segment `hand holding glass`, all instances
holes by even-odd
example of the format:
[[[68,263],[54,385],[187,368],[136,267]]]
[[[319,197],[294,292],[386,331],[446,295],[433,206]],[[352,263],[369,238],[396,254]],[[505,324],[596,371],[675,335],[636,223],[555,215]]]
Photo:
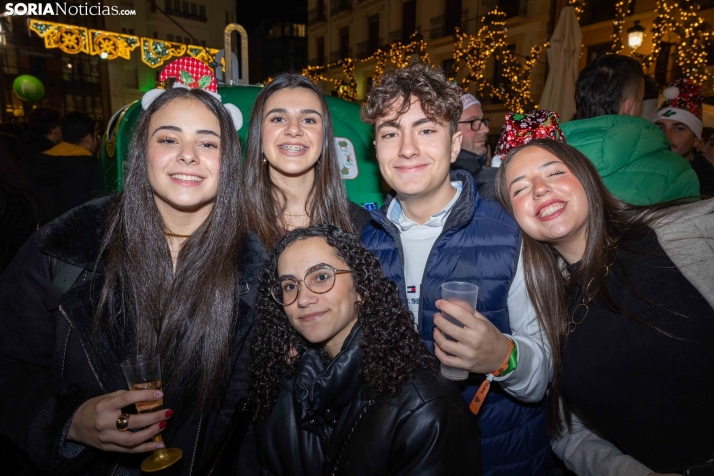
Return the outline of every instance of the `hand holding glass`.
[[[473,284],[464,282],[448,282],[442,284],[442,300],[450,301],[457,304],[461,307],[468,308],[472,312],[476,310],[479,286]],[[445,377],[451,380],[458,381],[467,379],[469,374],[468,370],[461,369],[449,366],[441,363],[441,374]],[[442,316],[450,322],[460,327],[464,327],[462,323],[445,312],[441,312]],[[455,341],[456,340],[445,334],[446,339]]]
[[[162,390],[160,357],[157,353],[148,355],[139,355],[123,362],[121,366],[130,390]],[[180,460],[182,456],[182,450],[177,448],[163,448],[154,451],[152,455],[142,462],[141,469],[145,472],[155,472],[168,467]],[[158,411],[163,409],[163,398],[159,400],[135,403],[138,413],[146,413]],[[162,442],[161,433],[153,437],[154,442]]]

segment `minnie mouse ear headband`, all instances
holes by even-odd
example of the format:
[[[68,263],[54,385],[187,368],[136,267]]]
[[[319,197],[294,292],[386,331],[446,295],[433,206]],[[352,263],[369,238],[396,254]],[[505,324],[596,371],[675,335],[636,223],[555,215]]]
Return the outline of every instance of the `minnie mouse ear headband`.
[[[221,97],[217,92],[217,82],[214,73],[206,64],[192,57],[183,57],[170,62],[165,67],[162,71],[159,77],[160,81],[166,84],[168,79],[174,79],[173,83],[168,88],[184,88],[189,89],[193,88],[200,89],[215,97],[220,103]],[[231,117],[236,131],[242,127],[243,123],[243,118],[239,109],[233,104],[227,103],[223,105]],[[156,88],[145,93],[141,100],[142,108],[146,111],[154,100],[162,94],[166,89]]]

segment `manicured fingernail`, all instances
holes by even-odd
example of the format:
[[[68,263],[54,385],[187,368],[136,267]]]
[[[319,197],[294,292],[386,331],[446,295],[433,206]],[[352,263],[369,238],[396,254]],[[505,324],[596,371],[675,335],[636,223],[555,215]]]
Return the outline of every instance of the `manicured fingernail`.
[[[173,410],[169,410],[171,409],[167,410],[166,409],[165,416],[167,419],[171,417],[174,413]]]
[[[156,445],[155,449],[157,450],[165,448],[165,444],[161,443],[160,443]]]
[[[159,424],[159,428],[162,429],[164,429],[166,427],[167,423],[166,421],[161,421]]]

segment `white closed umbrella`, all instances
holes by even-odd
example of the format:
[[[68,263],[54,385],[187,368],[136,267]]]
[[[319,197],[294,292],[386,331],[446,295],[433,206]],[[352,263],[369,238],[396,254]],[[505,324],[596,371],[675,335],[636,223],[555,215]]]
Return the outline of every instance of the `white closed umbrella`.
[[[539,107],[546,110],[559,112],[561,123],[572,119],[576,111],[574,96],[575,92],[575,85],[579,70],[579,59],[582,41],[582,33],[574,7],[568,6],[561,11],[559,20],[552,35],[547,53],[548,64],[550,69],[541,98]]]

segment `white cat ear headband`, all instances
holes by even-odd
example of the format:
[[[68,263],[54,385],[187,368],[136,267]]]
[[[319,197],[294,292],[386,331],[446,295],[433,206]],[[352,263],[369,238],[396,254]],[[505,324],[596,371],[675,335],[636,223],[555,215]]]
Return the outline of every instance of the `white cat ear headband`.
[[[210,94],[221,102],[221,97],[217,92],[217,82],[212,70],[207,65],[196,59],[191,57],[183,57],[168,63],[159,76],[159,81],[166,82],[170,78],[174,80],[173,84],[169,87],[175,88],[179,87],[188,89],[193,88],[200,89]],[[243,123],[242,113],[234,104],[227,103],[223,105],[231,117],[236,131],[242,127]],[[141,101],[142,107],[145,111],[156,98],[160,96],[166,89],[155,88],[145,93]]]

